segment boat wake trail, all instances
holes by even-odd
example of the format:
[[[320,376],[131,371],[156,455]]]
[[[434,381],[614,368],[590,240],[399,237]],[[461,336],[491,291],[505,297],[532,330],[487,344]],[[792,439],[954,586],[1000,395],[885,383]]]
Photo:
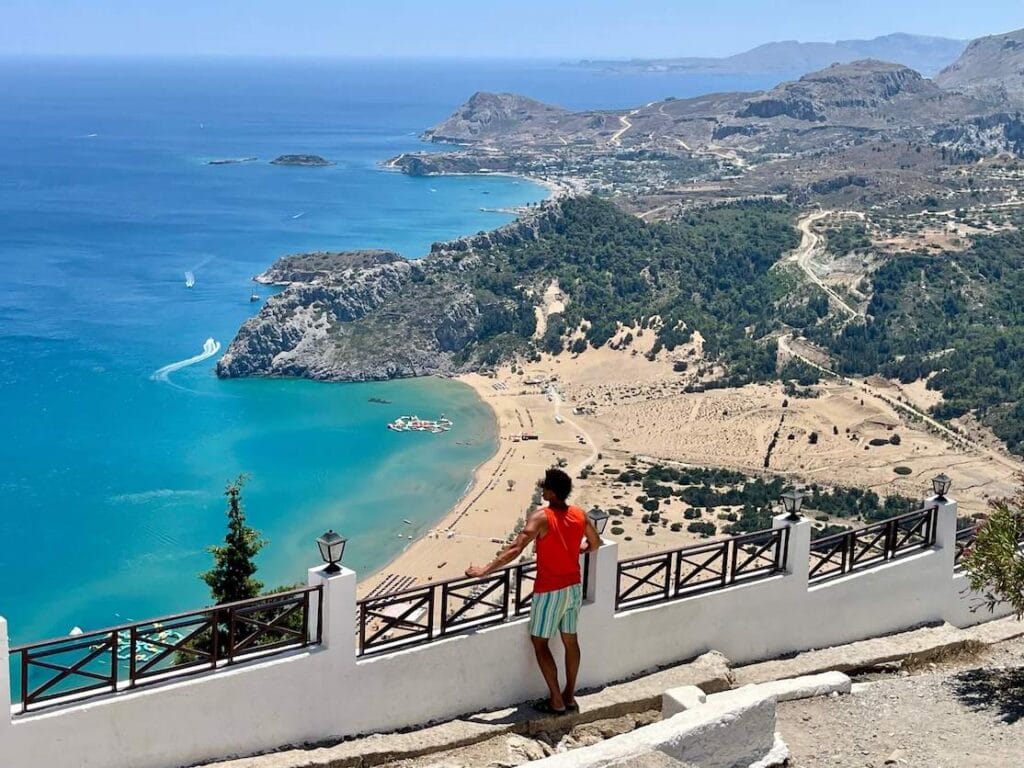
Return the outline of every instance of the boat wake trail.
[[[168,381],[171,373],[181,369],[203,361],[218,353],[221,348],[221,344],[212,338],[208,338],[204,343],[202,353],[186,359],[162,367],[151,374],[150,378],[155,381]]]

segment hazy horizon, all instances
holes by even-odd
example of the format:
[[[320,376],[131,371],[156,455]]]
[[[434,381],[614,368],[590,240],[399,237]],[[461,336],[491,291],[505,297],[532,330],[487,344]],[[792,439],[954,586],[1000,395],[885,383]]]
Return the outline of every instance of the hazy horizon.
[[[994,0],[965,14],[962,2],[951,0],[909,0],[896,4],[880,0],[864,0],[851,8],[808,0],[768,3],[761,0],[736,0],[726,8],[667,0],[637,0],[628,6],[609,0],[564,0],[556,4],[534,0],[497,0],[485,6],[465,0],[443,0],[432,5],[403,0],[377,5],[307,0],[298,9],[267,0],[224,0],[215,4],[191,0],[153,0],[144,4],[120,0],[8,0],[0,11],[0,56],[129,56],[182,57],[215,56],[274,58],[355,58],[551,60],[654,58],[733,55],[765,43],[789,40],[816,42],[870,38],[900,33],[965,40],[1024,27],[1024,10],[1018,0]]]

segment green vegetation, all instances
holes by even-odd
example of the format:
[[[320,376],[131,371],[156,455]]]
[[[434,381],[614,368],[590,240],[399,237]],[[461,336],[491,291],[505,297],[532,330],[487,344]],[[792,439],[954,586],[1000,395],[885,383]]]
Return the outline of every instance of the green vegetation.
[[[854,251],[866,249],[871,246],[871,241],[867,234],[864,222],[854,222],[844,223],[838,226],[829,228],[825,231],[829,250],[833,253],[841,256]]]
[[[783,253],[798,243],[789,206],[767,201],[737,203],[693,211],[672,224],[648,224],[595,197],[564,200],[555,216],[543,219],[539,237],[490,249],[477,267],[461,275],[471,283],[480,304],[487,308],[487,322],[464,353],[465,359],[494,360],[513,351],[528,354],[535,325],[530,295],[555,278],[569,299],[565,313],[551,316],[538,348],[556,355],[566,348],[566,336],[584,326],[586,343],[598,347],[609,341],[620,325],[648,327],[657,335],[655,350],[671,349],[690,340],[693,330],[702,332],[705,354],[728,365],[728,386],[775,377],[776,344],[761,340],[774,326],[775,304],[785,292],[779,278],[768,271]]]
[[[970,547],[963,560],[972,590],[982,595],[981,606],[993,611],[997,605],[1008,604],[1016,613],[1018,619],[1024,618],[1024,557],[1019,550],[1024,539],[1024,488],[1020,488],[1015,497],[992,502],[988,519],[980,524],[975,541]]]
[[[753,477],[732,470],[717,468],[674,467],[654,465],[646,469],[627,469],[618,475],[619,482],[642,485],[646,495],[642,496],[644,507],[661,499],[679,498],[690,507],[682,511],[684,521],[694,521],[687,529],[698,532],[705,530],[710,518],[726,521],[721,531],[733,535],[769,529],[777,510],[775,506],[782,493],[790,487],[787,479],[781,476]],[[894,494],[883,499],[874,491],[853,487],[837,487],[827,490],[816,484],[805,489],[803,511],[824,522],[832,518],[855,519],[868,523],[887,519],[916,510],[920,505],[917,499]],[[844,530],[841,526],[828,526],[822,530],[816,529],[812,535],[816,537]],[[714,512],[721,507],[733,508],[728,511]],[[699,530],[693,528],[694,523],[702,526]]]
[[[945,401],[932,410],[937,417],[947,419],[973,412],[1015,453],[1024,455],[1024,303],[1020,298],[1024,290],[1024,232],[1014,231],[978,238],[972,249],[946,258],[920,254],[891,260],[871,277],[873,293],[867,322],[850,324],[837,333],[822,325],[808,334],[838,356],[841,373],[860,375],[879,373],[908,382],[932,375],[927,386],[942,392]]]
[[[248,526],[242,504],[241,492],[246,478],[242,474],[226,487],[228,528],[223,545],[210,546],[208,550],[214,557],[214,567],[200,575],[209,587],[212,597],[217,604],[239,601],[259,596],[264,584],[254,578],[257,567],[253,560],[266,543],[257,530]]]

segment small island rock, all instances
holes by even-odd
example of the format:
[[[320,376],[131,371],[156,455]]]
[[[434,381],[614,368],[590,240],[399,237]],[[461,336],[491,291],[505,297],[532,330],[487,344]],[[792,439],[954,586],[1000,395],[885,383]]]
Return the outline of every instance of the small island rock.
[[[278,157],[271,161],[271,164],[278,165],[313,167],[331,166],[333,163],[318,155],[308,154],[286,154]]]

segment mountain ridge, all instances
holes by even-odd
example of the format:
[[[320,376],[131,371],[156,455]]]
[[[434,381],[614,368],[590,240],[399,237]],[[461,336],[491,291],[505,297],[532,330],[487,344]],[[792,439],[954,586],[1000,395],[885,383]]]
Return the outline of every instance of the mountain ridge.
[[[574,65],[617,71],[684,72],[716,74],[753,74],[770,73],[788,76],[796,76],[837,63],[844,63],[867,58],[890,60],[910,67],[926,75],[934,75],[954,61],[966,48],[969,41],[904,33],[893,33],[870,39],[854,39],[831,42],[772,41],[727,57],[681,57],[620,60],[584,60]]]

